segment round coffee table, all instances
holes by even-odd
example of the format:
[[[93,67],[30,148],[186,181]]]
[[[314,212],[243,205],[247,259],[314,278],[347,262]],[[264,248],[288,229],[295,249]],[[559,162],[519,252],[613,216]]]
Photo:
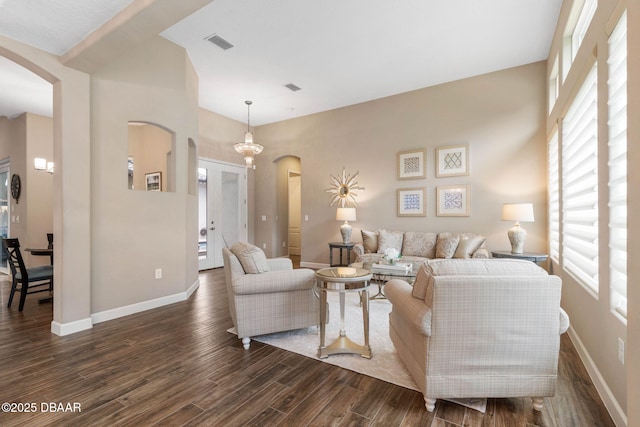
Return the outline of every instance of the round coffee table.
[[[318,358],[325,358],[333,354],[349,353],[358,354],[365,358],[371,358],[372,353],[369,341],[369,308],[368,289],[372,275],[370,271],[362,268],[346,267],[332,267],[319,270],[315,273],[316,281],[316,287],[320,295],[320,345],[318,349]],[[344,319],[345,309],[345,292],[359,292],[363,315],[364,345],[357,344],[349,339],[346,335]],[[331,345],[325,346],[325,340],[327,317],[327,292],[339,292],[340,302],[340,335]]]

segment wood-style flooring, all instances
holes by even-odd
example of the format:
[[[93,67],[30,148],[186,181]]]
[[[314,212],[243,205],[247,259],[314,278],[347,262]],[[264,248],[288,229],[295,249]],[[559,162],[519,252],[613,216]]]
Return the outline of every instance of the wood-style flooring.
[[[51,334],[52,304],[38,304],[38,295],[29,295],[23,313],[18,313],[17,306],[6,308],[10,282],[0,277],[0,402],[10,403],[9,409],[17,412],[0,412],[0,426],[195,426],[202,425],[225,426],[505,426],[614,426],[567,335],[562,337],[557,395],[546,399],[544,412],[533,411],[530,398],[489,399],[486,414],[438,400],[435,413],[426,412],[421,393],[253,341],[249,351],[245,351],[236,337],[225,331],[232,325],[228,310],[223,271],[219,269],[201,273],[199,288],[189,300],[96,325],[90,330],[63,337]]]

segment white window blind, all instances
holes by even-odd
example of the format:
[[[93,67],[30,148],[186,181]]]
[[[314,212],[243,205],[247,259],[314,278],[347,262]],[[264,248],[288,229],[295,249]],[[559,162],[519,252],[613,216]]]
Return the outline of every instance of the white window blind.
[[[560,216],[559,193],[559,163],[558,140],[558,135],[556,130],[549,141],[548,146],[548,207],[550,256],[552,260],[559,262],[560,230]]]
[[[597,63],[595,63],[586,78],[563,120],[562,159],[562,184],[563,224],[562,242],[563,268],[580,282],[597,294],[599,277],[598,256],[598,188],[597,127]]]
[[[608,64],[609,70],[608,91],[609,95],[608,104],[608,135],[609,141],[608,145],[609,157],[608,165],[609,175],[609,230],[610,272],[611,303],[613,309],[626,318],[627,312],[627,42],[627,22],[625,13],[621,18],[609,39],[609,53]]]

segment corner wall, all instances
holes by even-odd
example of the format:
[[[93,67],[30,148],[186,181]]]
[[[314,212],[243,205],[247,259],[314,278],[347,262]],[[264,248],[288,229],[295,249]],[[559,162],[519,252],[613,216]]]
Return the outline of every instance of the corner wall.
[[[349,174],[359,171],[359,185],[366,187],[358,196],[357,220],[353,224],[353,241],[360,241],[360,230],[447,231],[467,231],[487,235],[487,245],[490,250],[510,249],[506,232],[513,224],[501,221],[502,204],[512,202],[533,202],[536,221],[522,225],[530,233],[524,250],[546,252],[546,142],[545,137],[546,61],[496,72],[304,117],[256,127],[255,139],[266,148],[256,159],[256,219],[266,214],[267,222],[258,222],[254,243],[260,246],[267,243],[267,256],[277,255],[282,242],[275,242],[271,231],[277,229],[276,159],[289,155],[300,157],[302,180],[302,216],[309,215],[309,221],[302,221],[302,262],[329,263],[328,242],[340,241],[339,222],[335,220],[336,205],[329,207],[330,195],[324,191],[330,187],[329,175],[338,175],[344,166]],[[435,147],[466,143],[470,150],[470,176],[444,178],[435,178]],[[448,185],[470,185],[471,215],[467,217],[436,217],[436,187]],[[427,149],[427,179],[397,180],[397,152],[418,148]],[[426,217],[397,217],[396,189],[427,187]]]

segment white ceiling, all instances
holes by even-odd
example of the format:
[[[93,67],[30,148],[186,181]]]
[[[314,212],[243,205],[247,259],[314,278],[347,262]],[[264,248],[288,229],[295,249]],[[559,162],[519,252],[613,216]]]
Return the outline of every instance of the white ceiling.
[[[442,83],[547,59],[562,0],[449,0],[445,1],[423,0],[325,0],[217,0],[161,33],[166,38],[186,48],[199,75],[201,107],[240,121],[246,121],[246,100],[252,100],[251,125],[258,125],[342,107]],[[0,34],[13,38],[59,55],[65,52],[129,4],[131,0],[0,0]],[[25,110],[42,113],[42,103],[51,106],[50,89],[47,100],[38,78],[29,78],[0,59],[0,115],[14,116]],[[34,97],[28,96],[30,90],[23,86],[14,96],[22,94],[24,101],[17,110],[10,108],[15,103],[7,95],[15,85],[12,78],[18,78],[24,86],[28,80],[34,81]],[[204,39],[215,33],[235,46],[224,51]],[[283,86],[290,82],[302,88],[299,92],[292,92]]]

